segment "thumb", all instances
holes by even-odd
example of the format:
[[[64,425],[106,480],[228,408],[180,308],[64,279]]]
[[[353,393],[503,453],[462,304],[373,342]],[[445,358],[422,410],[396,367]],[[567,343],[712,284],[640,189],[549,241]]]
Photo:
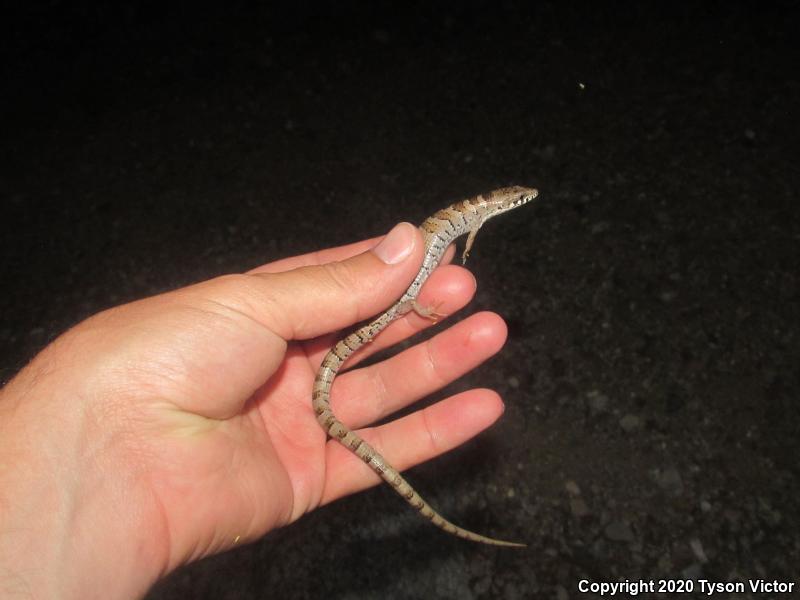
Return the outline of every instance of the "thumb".
[[[418,271],[422,259],[424,243],[419,229],[409,223],[399,223],[377,245],[365,252],[342,261],[304,267],[281,273],[258,273],[248,276],[254,279],[247,289],[247,308],[252,317],[285,340],[308,339],[343,328],[377,313],[388,306],[404,292]]]

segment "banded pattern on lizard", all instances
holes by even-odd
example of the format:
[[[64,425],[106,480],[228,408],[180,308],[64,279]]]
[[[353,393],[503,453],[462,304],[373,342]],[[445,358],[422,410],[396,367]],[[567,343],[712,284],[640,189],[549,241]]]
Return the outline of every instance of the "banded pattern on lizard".
[[[326,433],[352,451],[388,483],[410,504],[435,525],[449,533],[465,539],[491,545],[520,547],[525,545],[490,538],[459,527],[438,514],[384,458],[370,445],[336,418],[330,406],[330,395],[333,381],[345,361],[359,348],[373,339],[394,320],[412,310],[426,317],[436,317],[435,311],[417,305],[416,299],[423,284],[442,259],[447,248],[455,239],[464,234],[469,233],[462,258],[465,263],[479,229],[488,219],[523,205],[536,198],[539,193],[536,189],[515,186],[501,189],[458,202],[436,213],[424,221],[420,227],[425,241],[425,254],[421,268],[403,296],[383,314],[338,342],[324,357],[313,386],[313,408],[319,421]]]

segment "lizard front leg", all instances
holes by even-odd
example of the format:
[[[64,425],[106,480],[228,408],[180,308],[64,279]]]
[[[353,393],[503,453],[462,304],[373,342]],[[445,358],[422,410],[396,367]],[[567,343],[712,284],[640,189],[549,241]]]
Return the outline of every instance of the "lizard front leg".
[[[466,241],[465,248],[462,254],[462,265],[466,263],[471,248],[474,243],[477,234],[481,227],[482,223],[470,230]]]

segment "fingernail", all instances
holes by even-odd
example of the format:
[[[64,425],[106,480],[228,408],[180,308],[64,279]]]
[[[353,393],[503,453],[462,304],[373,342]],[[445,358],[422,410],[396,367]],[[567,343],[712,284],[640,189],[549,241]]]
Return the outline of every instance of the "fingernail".
[[[415,227],[409,223],[400,223],[394,227],[384,239],[376,246],[373,249],[374,254],[386,264],[396,264],[404,260],[412,251],[414,247],[415,237]]]

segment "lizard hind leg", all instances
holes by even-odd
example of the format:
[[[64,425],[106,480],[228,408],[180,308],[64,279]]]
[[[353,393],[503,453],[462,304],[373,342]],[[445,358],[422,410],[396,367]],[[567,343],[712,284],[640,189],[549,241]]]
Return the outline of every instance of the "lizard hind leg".
[[[431,306],[424,306],[413,299],[405,302],[400,306],[399,313],[401,314],[405,314],[412,311],[424,318],[429,319],[435,323],[441,318],[447,316],[447,314],[438,311],[444,302],[437,302]]]
[[[469,231],[465,246],[462,255],[462,266],[466,263],[468,256],[469,258],[470,251],[475,241],[477,234],[480,229],[482,222]]]
[[[508,547],[524,547],[527,545],[492,538],[467,530],[456,525],[446,519],[433,509],[405,479],[399,472],[388,464],[379,453],[366,442],[362,442],[355,453],[366,463],[401,496],[422,515],[437,527],[460,538],[489,545]]]

